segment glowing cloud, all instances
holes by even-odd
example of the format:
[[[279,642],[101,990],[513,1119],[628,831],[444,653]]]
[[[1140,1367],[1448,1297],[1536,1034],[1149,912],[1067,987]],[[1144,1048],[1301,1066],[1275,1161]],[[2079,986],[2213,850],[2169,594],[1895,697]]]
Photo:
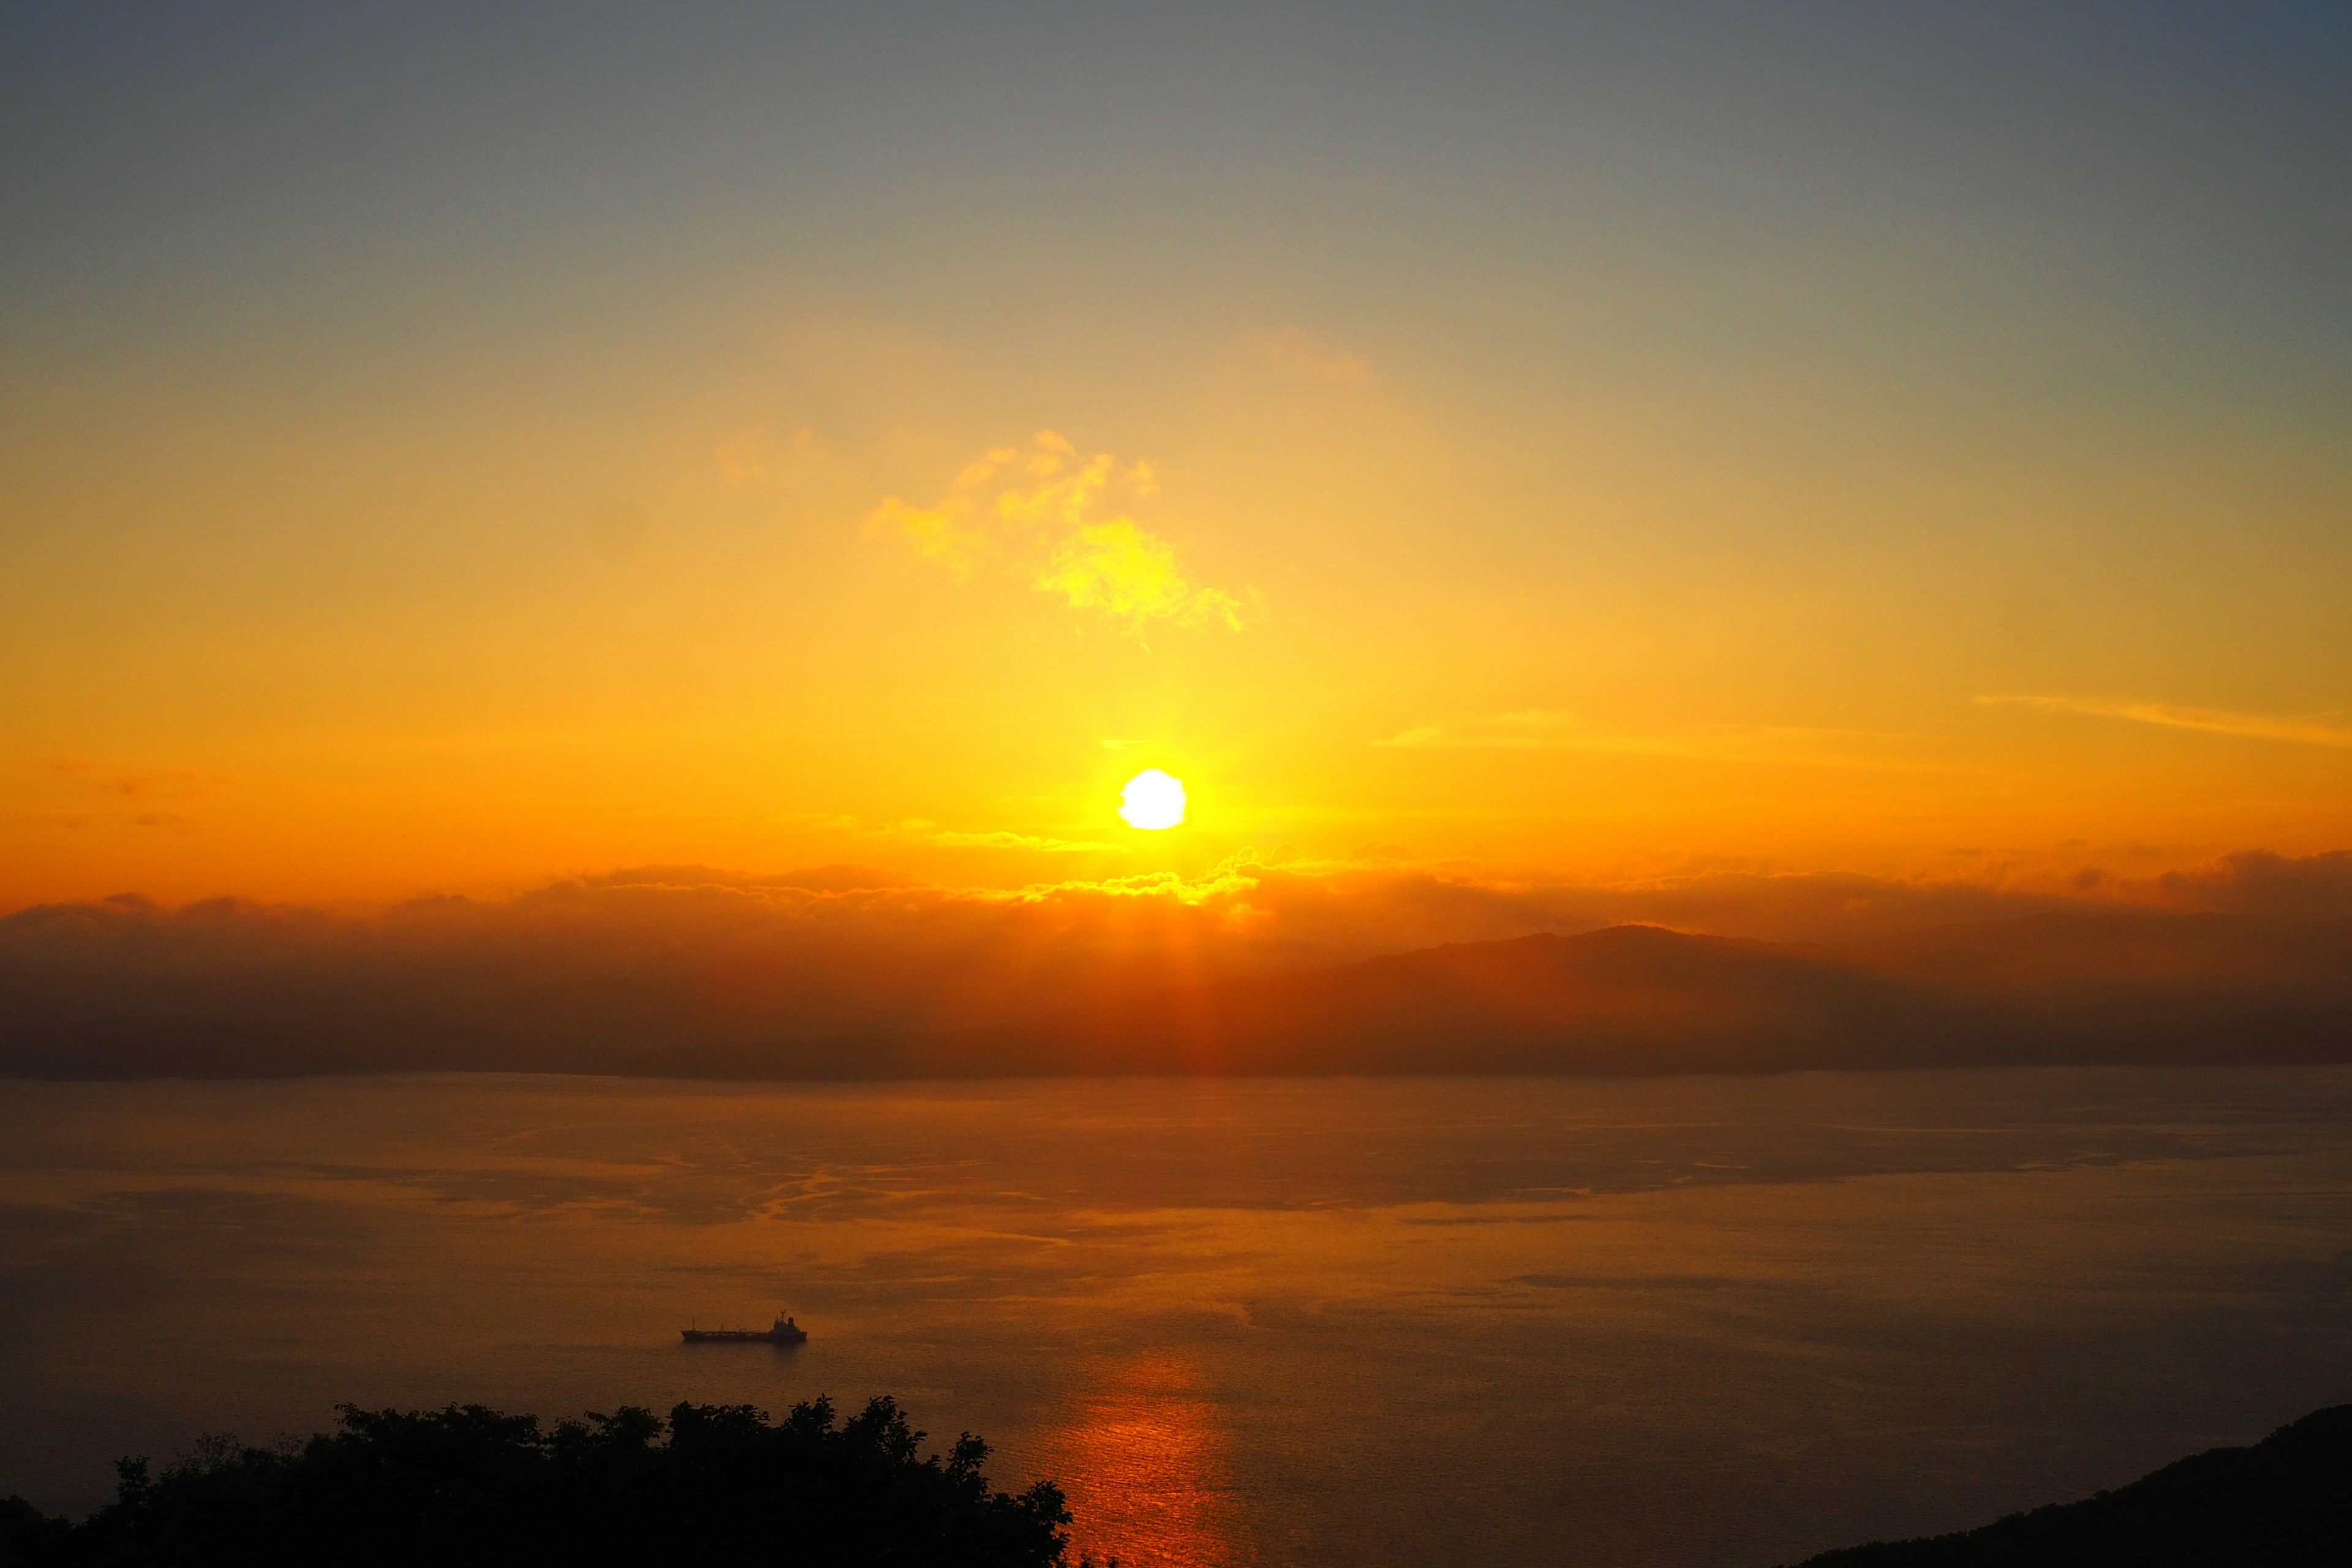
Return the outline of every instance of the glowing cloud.
[[[1221,590],[1192,587],[1178,570],[1173,547],[1123,518],[1099,524],[1082,524],[1075,534],[1054,547],[1048,569],[1034,580],[1038,589],[1062,594],[1073,607],[1099,610],[1133,628],[1159,619],[1188,627],[1218,621],[1237,631],[1243,625],[1244,602]]]
[[[867,531],[900,538],[962,579],[984,558],[1003,557],[1039,592],[1055,595],[1076,609],[1096,612],[1135,633],[1155,623],[1192,628],[1219,623],[1237,632],[1255,608],[1256,595],[1195,584],[1181,572],[1174,545],[1106,503],[1117,493],[1145,502],[1160,491],[1157,473],[1148,462],[1122,463],[1112,454],[1082,455],[1068,439],[1049,429],[1036,434],[1028,448],[993,447],[965,466],[948,494],[926,508],[895,496],[887,497],[867,518]]]

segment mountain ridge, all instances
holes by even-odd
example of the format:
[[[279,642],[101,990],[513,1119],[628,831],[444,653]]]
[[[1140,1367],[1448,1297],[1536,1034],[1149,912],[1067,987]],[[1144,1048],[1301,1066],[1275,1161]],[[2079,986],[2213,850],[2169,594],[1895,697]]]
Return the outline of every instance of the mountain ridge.
[[[1045,1021],[1027,1033],[1063,1045],[1062,1071],[1093,1059],[1123,1062],[1130,1070],[1669,1072],[2109,1062],[2352,1060],[2352,922],[2247,916],[2027,916],[1836,948],[1679,932],[1647,924],[1442,946],[1317,971],[1226,982],[1194,994],[1158,993]],[[1013,1031],[994,1031],[1000,1051],[1020,1051]]]

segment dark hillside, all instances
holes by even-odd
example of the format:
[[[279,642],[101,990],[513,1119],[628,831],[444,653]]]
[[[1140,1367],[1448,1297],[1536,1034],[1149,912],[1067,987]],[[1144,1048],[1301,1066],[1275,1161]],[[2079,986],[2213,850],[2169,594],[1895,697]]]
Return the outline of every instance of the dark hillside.
[[[2352,1562],[2352,1406],[2336,1406],[2305,1416],[2251,1447],[2214,1449],[2177,1462],[2133,1483],[2075,1503],[2045,1507],[1964,1533],[1838,1550],[1809,1559],[1800,1568],[2300,1568]]]

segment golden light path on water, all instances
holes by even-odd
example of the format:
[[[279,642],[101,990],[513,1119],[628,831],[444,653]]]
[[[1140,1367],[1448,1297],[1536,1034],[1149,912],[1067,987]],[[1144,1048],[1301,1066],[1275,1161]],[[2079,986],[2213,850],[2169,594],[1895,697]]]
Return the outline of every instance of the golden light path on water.
[[[1106,1363],[1061,1428],[1040,1447],[1040,1468],[1059,1479],[1077,1521],[1073,1555],[1091,1552],[1097,1559],[1115,1554],[1124,1568],[1206,1568],[1251,1561],[1234,1492],[1224,1421],[1205,1394],[1198,1359],[1169,1351],[1151,1351]]]

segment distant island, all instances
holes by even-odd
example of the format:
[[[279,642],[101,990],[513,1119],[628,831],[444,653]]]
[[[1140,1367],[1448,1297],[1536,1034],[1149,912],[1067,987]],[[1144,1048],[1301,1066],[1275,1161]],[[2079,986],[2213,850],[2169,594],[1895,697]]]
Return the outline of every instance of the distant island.
[[[845,1422],[821,1398],[772,1421],[752,1406],[677,1405],[665,1419],[630,1406],[543,1429],[537,1418],[469,1405],[404,1413],[342,1407],[341,1430],[268,1450],[213,1437],[158,1473],[144,1459],[121,1461],[117,1499],[80,1523],[42,1514],[17,1496],[0,1500],[0,1566],[25,1568],[221,1564],[268,1568],[499,1564],[807,1563],[950,1568],[1046,1568],[1065,1563],[1069,1515],[1058,1488],[1042,1480],[1016,1496],[992,1489],[982,1468],[988,1445],[966,1434],[943,1455],[920,1453],[923,1438],[891,1399],[877,1399]]]
[[[652,937],[587,925],[485,935],[431,910],[373,925],[227,906],[169,912],[131,903],[44,907],[0,919],[0,1077],[256,1077],[346,1072],[488,1070],[819,1080],[1109,1074],[1637,1074],[2017,1065],[2352,1063],[2352,920],[2335,915],[2039,913],[1837,945],[1731,939],[1641,924],[1445,945],[1349,963],[1186,982],[1101,968],[1020,984],[976,958],[981,1001],[927,969],[753,947],[736,928]]]
[[[2253,1447],[2216,1448],[2179,1461],[2128,1485],[2074,1503],[2042,1507],[1965,1533],[1840,1549],[1808,1559],[1797,1568],[2228,1568],[2239,1564],[2282,1568],[2339,1564],[2352,1559],[2352,1405],[2322,1409],[2272,1434]]]

